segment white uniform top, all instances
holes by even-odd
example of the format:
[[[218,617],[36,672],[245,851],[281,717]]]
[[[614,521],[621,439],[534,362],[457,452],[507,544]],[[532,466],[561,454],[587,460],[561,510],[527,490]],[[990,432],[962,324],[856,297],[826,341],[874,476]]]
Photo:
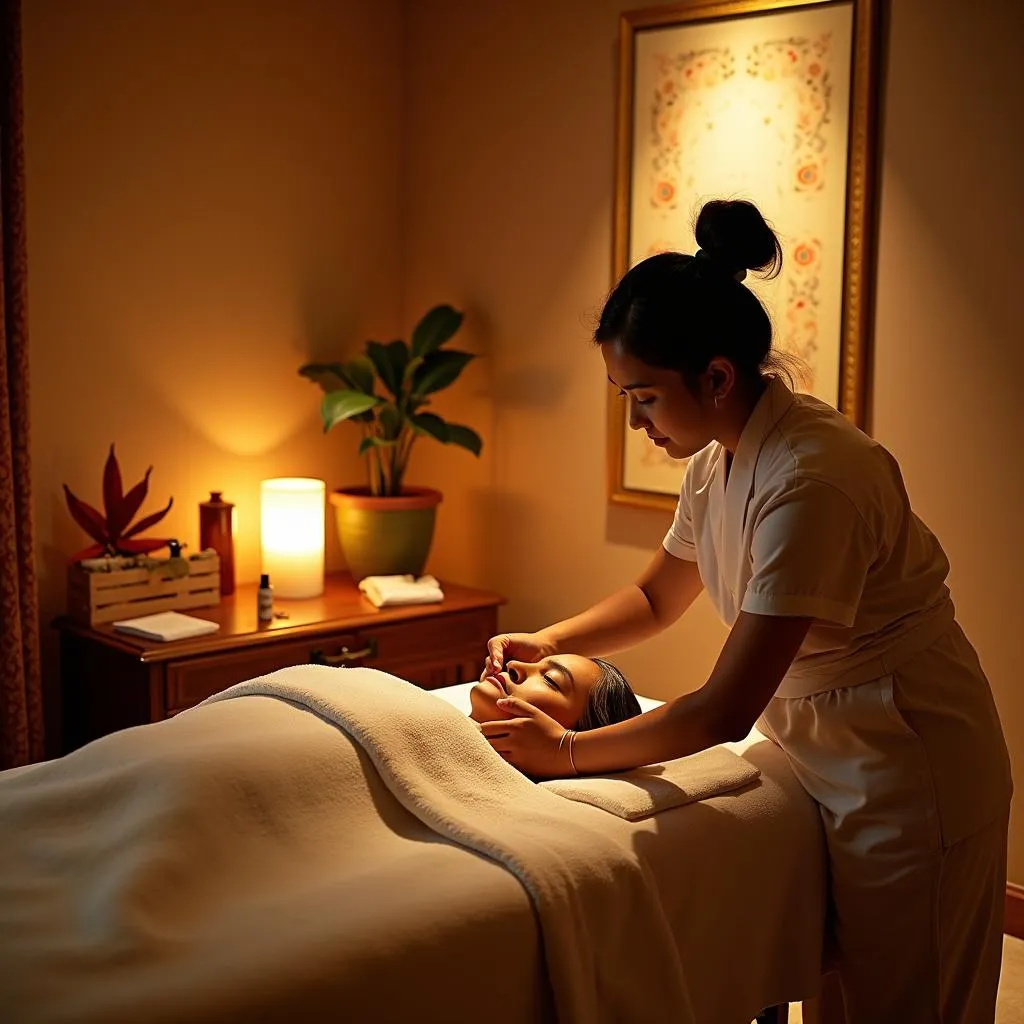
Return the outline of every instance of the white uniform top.
[[[950,566],[937,540],[912,512],[897,463],[887,451],[831,407],[812,397],[794,394],[779,379],[772,379],[744,428],[727,475],[727,451],[716,441],[694,456],[687,467],[673,524],[663,545],[675,557],[696,561],[705,586],[725,625],[732,626],[739,612],[814,618],[810,630],[776,697],[798,697],[879,678],[933,643],[953,623],[954,611],[945,582]]]

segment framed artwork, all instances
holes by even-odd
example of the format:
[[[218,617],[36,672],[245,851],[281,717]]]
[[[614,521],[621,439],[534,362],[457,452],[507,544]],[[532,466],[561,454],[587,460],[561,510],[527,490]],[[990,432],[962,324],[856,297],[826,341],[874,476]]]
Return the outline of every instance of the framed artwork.
[[[693,229],[702,203],[711,198],[750,199],[780,235],[784,256],[782,274],[768,282],[749,274],[745,282],[764,302],[773,320],[775,347],[797,354],[806,370],[802,388],[838,408],[859,426],[865,427],[877,89],[879,0],[726,0],[722,2],[691,2],[625,13],[620,24],[613,275],[616,281],[635,263],[662,250],[696,251]],[[685,467],[627,426],[626,404],[612,392],[608,407],[609,498],[617,504],[674,509]]]

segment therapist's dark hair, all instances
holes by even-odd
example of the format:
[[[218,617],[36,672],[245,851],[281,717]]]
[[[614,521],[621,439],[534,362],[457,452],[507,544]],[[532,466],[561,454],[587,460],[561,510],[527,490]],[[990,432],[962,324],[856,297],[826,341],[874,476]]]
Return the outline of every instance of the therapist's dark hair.
[[[751,202],[714,200],[703,205],[694,231],[699,250],[696,256],[675,252],[659,253],[638,263],[622,277],[605,303],[594,338],[596,343],[619,342],[626,353],[651,366],[679,371],[691,389],[714,357],[728,357],[741,377],[752,379],[767,372],[787,372],[786,361],[772,351],[772,322],[757,296],[739,280],[749,271],[761,272],[768,278],[777,276],[782,266],[782,250],[778,238]]]
[[[642,710],[638,700],[622,672],[616,667],[603,659],[593,658],[592,660],[601,670],[601,675],[596,685],[592,688],[583,714],[575,726],[576,731],[584,731],[627,720],[641,714]]]

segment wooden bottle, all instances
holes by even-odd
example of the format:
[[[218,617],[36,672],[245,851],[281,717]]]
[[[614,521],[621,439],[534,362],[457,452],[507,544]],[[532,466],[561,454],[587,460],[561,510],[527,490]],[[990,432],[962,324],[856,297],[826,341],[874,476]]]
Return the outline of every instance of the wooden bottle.
[[[220,591],[223,597],[234,593],[234,550],[232,530],[234,504],[223,501],[222,492],[212,491],[208,501],[200,503],[200,548],[204,550],[210,548],[216,551],[220,560]]]

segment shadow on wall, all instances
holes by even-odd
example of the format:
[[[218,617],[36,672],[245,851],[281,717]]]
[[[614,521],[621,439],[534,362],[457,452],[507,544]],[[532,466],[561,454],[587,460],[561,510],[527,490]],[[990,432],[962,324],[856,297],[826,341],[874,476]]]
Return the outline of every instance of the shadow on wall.
[[[641,549],[648,552],[653,557],[661,545],[672,522],[672,515],[664,510],[643,509],[607,504],[605,538],[608,543]]]
[[[295,366],[295,373],[305,362],[328,361],[352,358],[365,343],[362,335],[365,329],[362,319],[353,312],[363,306],[360,296],[344,294],[335,267],[314,264],[305,268],[301,276],[301,295],[299,304],[300,340],[298,351],[299,360]]]
[[[566,366],[558,367],[550,364],[524,365],[517,361],[507,371],[503,369],[494,391],[496,412],[499,416],[504,411],[516,411],[534,409],[544,409],[561,403],[569,389],[570,368]]]
[[[509,602],[500,612],[500,628],[520,630],[539,628],[547,623],[542,606],[543,580],[535,579],[530,558],[522,550],[529,544],[532,529],[531,518],[536,518],[535,503],[503,487],[500,482],[490,488],[470,491],[470,498],[481,522],[488,527],[477,536],[480,542],[475,563],[480,567],[480,584],[494,589],[508,598]]]

